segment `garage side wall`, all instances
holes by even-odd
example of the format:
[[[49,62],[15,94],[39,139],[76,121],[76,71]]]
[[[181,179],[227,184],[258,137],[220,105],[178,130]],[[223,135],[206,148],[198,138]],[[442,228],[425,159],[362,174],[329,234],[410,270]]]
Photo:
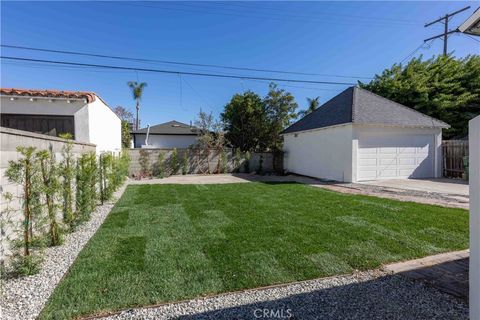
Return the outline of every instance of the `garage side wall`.
[[[97,99],[88,105],[88,125],[90,142],[97,145],[97,154],[105,151],[117,153],[121,151],[121,121],[110,108],[97,98]]]
[[[339,181],[352,182],[352,153],[353,147],[352,134],[352,124],[325,128],[309,131],[294,133],[284,135],[284,165],[287,172],[319,178]]]

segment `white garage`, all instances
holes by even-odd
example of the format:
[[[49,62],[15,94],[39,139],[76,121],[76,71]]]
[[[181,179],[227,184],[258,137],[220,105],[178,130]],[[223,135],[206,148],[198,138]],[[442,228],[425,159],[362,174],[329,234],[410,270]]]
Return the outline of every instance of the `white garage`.
[[[449,128],[447,124],[360,88],[352,86],[327,102],[314,112],[295,123],[283,132],[285,157],[284,164],[287,171],[293,173],[325,179],[349,182],[383,179],[404,178],[429,178],[441,176],[441,150],[442,128]]]

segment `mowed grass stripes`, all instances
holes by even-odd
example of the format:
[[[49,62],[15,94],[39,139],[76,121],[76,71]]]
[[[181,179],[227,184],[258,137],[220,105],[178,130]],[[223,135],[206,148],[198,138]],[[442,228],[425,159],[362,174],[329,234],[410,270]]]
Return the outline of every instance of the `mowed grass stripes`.
[[[104,223],[80,254],[69,273],[56,289],[41,315],[40,319],[66,319],[79,316],[212,294],[351,272],[355,269],[372,269],[384,263],[415,258],[447,251],[465,249],[468,245],[468,214],[466,210],[402,202],[372,197],[342,194],[295,183],[244,183],[217,185],[143,185],[129,186]]]

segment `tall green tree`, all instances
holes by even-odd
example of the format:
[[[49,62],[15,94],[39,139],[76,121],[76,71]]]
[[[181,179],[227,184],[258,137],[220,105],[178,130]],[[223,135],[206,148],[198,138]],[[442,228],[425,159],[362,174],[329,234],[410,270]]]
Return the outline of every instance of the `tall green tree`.
[[[226,133],[226,138],[234,147],[238,147],[243,151],[250,151],[258,149],[261,145],[268,125],[266,112],[264,104],[260,96],[251,91],[247,91],[242,94],[235,94],[227,105],[225,105],[223,113],[221,113],[221,119],[224,124],[224,129]]]
[[[139,117],[140,101],[143,95],[143,91],[144,89],[147,85],[147,83],[143,82],[140,83],[136,81],[129,81],[127,84],[130,88],[132,91],[133,98],[136,102],[136,130],[140,129],[139,128]]]
[[[263,99],[264,103],[268,125],[266,129],[266,136],[264,141],[263,141],[265,149],[276,150],[281,150],[283,141],[280,136],[280,132],[290,125],[297,117],[296,110],[298,106],[293,95],[291,93],[279,88],[276,84],[270,82],[268,95]]]
[[[444,131],[444,137],[448,139],[465,137],[468,132],[468,121],[480,114],[480,56],[474,55],[459,59],[450,55],[434,57],[428,60],[422,61],[422,57],[412,59],[407,65],[395,64],[378,75],[369,83],[359,83],[360,86],[377,94],[444,121],[451,125],[450,129]]]
[[[298,113],[298,117],[301,118],[302,118],[309,114],[313,112],[319,107],[320,103],[320,97],[318,96],[314,98],[307,98],[308,105],[307,109],[299,111]]]

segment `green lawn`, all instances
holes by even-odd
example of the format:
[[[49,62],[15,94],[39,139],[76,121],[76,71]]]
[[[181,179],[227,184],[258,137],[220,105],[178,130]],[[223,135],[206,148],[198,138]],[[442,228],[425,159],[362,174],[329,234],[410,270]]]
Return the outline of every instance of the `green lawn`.
[[[468,244],[468,214],[465,210],[402,202],[372,197],[342,194],[296,183],[242,183],[223,185],[145,185],[129,186],[104,223],[80,254],[69,273],[56,289],[41,315],[41,319],[59,319],[175,300],[210,294],[352,272],[355,269],[369,269],[378,267],[383,263],[414,258],[442,252],[466,248]]]

